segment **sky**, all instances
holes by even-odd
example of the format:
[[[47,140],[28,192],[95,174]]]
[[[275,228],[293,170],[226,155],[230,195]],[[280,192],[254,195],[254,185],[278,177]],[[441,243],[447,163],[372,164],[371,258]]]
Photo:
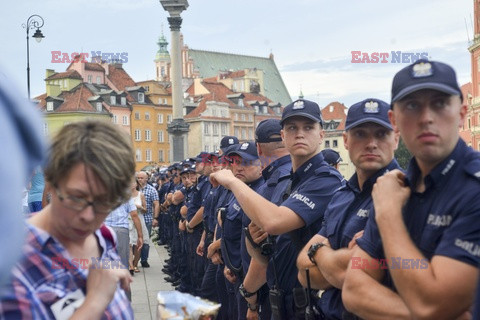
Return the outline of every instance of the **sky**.
[[[272,54],[292,99],[296,99],[301,91],[306,98],[317,102],[322,107],[334,101],[344,103],[347,107],[366,98],[377,98],[389,101],[391,82],[395,73],[409,63],[392,62],[392,52],[422,54],[433,60],[439,60],[452,65],[457,72],[459,84],[470,82],[470,54],[468,50],[469,40],[473,39],[473,0],[405,0],[401,1],[347,0],[342,1],[324,0],[189,0],[189,7],[182,14],[183,21],[181,30],[186,45],[193,49],[267,57]],[[22,25],[31,14],[38,14],[44,18],[44,25],[41,30],[45,37],[40,44],[30,38],[31,97],[45,93],[45,70],[65,71],[69,63],[52,63],[52,50],[67,53],[96,51],[128,54],[128,61],[122,66],[136,82],[154,78],[154,58],[158,49],[157,40],[163,32],[170,43],[170,32],[165,11],[158,0],[84,0],[77,2],[61,0],[9,0],[8,10],[0,12],[0,32],[2,40],[0,47],[0,73],[12,79],[23,95],[27,95],[26,64],[26,32]],[[359,51],[371,58],[374,52],[390,54],[385,63],[352,63],[352,51]]]

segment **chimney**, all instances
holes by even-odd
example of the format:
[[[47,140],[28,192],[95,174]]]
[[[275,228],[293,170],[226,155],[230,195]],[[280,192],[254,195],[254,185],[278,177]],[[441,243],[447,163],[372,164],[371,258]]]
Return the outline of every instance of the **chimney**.
[[[51,69],[46,69],[46,74],[45,78],[47,78],[53,75],[54,73],[55,75],[55,70]]]

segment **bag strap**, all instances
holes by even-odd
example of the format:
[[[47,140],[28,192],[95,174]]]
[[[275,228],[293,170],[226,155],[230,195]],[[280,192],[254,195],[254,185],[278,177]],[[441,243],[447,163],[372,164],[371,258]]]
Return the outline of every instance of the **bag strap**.
[[[103,237],[111,242],[113,246],[113,248],[116,248],[116,237],[114,234],[114,233],[111,228],[110,228],[104,224],[101,225],[100,230],[102,237]]]

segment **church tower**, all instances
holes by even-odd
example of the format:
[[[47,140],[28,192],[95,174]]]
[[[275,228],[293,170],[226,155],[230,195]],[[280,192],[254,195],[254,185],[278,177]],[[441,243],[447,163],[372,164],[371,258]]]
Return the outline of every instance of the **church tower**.
[[[167,48],[168,44],[162,30],[162,34],[159,39],[157,43],[159,47],[159,49],[156,54],[154,62],[155,62],[155,72],[157,81],[170,81],[170,55]]]

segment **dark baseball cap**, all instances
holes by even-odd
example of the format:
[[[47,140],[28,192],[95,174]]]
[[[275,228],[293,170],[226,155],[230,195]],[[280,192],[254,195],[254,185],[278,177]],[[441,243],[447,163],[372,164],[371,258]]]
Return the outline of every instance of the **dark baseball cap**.
[[[345,130],[349,130],[352,128],[364,123],[371,122],[379,124],[391,130],[393,129],[389,120],[388,113],[390,106],[389,104],[379,99],[369,98],[355,104],[351,106],[348,110],[346,121]]]
[[[300,116],[308,118],[323,125],[323,120],[320,109],[319,105],[317,103],[307,100],[302,99],[298,99],[285,107],[282,114],[281,125],[283,126],[286,119],[290,118],[294,116]]]
[[[255,132],[256,138],[256,142],[260,143],[264,143],[282,141],[281,137],[276,137],[272,138],[273,135],[280,135],[280,131],[283,129],[280,123],[280,120],[276,119],[266,119],[259,123]]]
[[[203,151],[199,153],[195,158],[195,162],[204,162],[208,161],[209,156],[210,158],[210,154],[209,152],[205,152]]]
[[[194,173],[197,171],[195,170],[196,166],[195,165],[191,165],[193,166],[183,168],[183,169],[180,173],[180,175],[187,173],[191,173],[190,172]]]
[[[227,152],[226,151],[225,149],[231,146],[239,143],[239,141],[237,137],[233,136],[226,136],[222,138],[220,144],[220,148],[223,152]]]
[[[239,156],[242,160],[247,161],[253,161],[259,159],[259,158],[256,147],[255,142],[251,141],[247,141],[232,148],[227,154],[228,157],[231,158],[235,156]]]
[[[330,165],[333,166],[337,164],[343,160],[338,152],[332,149],[323,149],[321,152],[323,156],[325,161]]]
[[[444,63],[435,61],[430,61],[425,59],[421,59],[401,70],[394,77],[392,85],[392,95],[391,104],[400,100],[409,94],[424,89],[433,89],[451,95],[458,95],[463,101],[463,96],[457,82],[456,74],[452,67]]]

